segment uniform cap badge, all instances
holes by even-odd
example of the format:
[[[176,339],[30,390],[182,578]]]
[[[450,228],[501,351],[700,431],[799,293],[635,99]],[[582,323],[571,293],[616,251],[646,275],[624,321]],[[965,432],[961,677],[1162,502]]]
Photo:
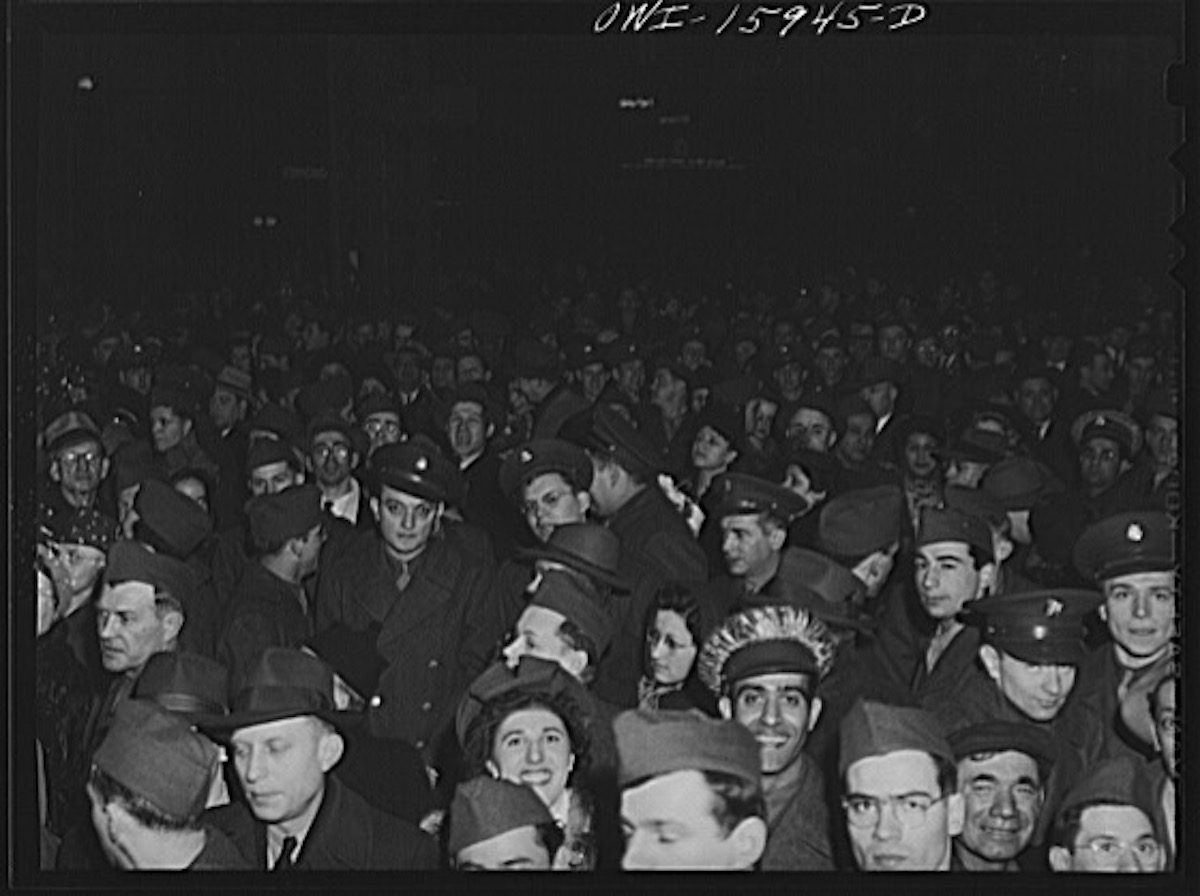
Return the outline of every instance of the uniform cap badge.
[[[429,463],[427,458],[423,456],[417,458],[414,464],[414,468],[419,472],[423,472],[427,470]]]
[[[1131,523],[1126,530],[1126,537],[1128,541],[1135,542],[1139,542],[1143,540],[1144,536],[1144,531],[1141,525],[1137,523]]]

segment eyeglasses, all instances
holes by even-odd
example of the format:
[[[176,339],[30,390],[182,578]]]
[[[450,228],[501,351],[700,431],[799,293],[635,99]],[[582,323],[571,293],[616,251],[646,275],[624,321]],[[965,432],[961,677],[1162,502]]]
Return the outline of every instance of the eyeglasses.
[[[1078,849],[1087,849],[1091,851],[1097,864],[1103,867],[1112,868],[1117,867],[1123,854],[1128,850],[1140,864],[1152,864],[1157,862],[1162,852],[1162,847],[1156,840],[1149,836],[1142,838],[1131,844],[1113,837],[1100,836],[1076,847]]]
[[[377,436],[380,432],[385,431],[389,434],[398,434],[401,428],[398,422],[388,420],[370,419],[364,423],[363,427],[365,432],[371,436]]]
[[[91,467],[97,466],[103,461],[103,455],[95,451],[78,454],[65,454],[61,456],[60,461],[66,467],[74,468],[85,465]]]
[[[331,453],[340,461],[344,461],[349,457],[350,449],[347,445],[340,443],[332,446],[325,444],[319,444],[314,446],[312,450],[313,457],[319,461],[325,460]]]
[[[935,797],[923,791],[893,796],[877,797],[860,794],[851,794],[842,800],[849,824],[857,828],[872,828],[878,824],[885,804],[892,808],[899,822],[904,825],[916,827],[925,824],[929,812],[935,804],[947,798],[948,794]]]

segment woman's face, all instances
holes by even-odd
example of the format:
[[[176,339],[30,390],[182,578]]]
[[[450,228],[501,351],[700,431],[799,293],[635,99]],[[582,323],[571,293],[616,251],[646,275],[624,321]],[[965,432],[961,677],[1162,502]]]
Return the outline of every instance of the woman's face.
[[[698,648],[682,616],[675,610],[658,610],[647,634],[648,667],[655,680],[659,685],[674,685],[685,681],[695,662],[698,654]]]
[[[489,771],[499,778],[531,787],[547,806],[551,806],[562,796],[575,763],[575,757],[566,724],[556,713],[541,706],[532,706],[510,713],[497,728],[493,744],[492,757],[488,764]]]

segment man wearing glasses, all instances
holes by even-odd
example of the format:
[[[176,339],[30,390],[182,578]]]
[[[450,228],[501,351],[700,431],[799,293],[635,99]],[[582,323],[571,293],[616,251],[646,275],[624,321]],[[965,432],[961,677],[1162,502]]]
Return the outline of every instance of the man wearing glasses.
[[[99,429],[89,414],[76,406],[56,416],[45,429],[44,441],[49,462],[48,474],[52,484],[41,490],[41,514],[47,522],[58,513],[68,514],[77,509],[98,509],[115,517],[115,508],[96,507],[100,485],[108,474],[111,465],[101,442]]]
[[[1164,870],[1166,854],[1154,822],[1154,799],[1150,783],[1133,758],[1123,757],[1101,763],[1069,793],[1058,816],[1049,856],[1051,868],[1056,872],[1153,873]]]
[[[371,522],[359,481],[352,475],[361,458],[352,443],[351,424],[337,414],[325,413],[314,418],[309,425],[310,448],[308,458],[308,467],[321,491],[321,503],[332,515],[360,528],[369,528]]]
[[[843,801],[849,837],[856,862],[862,871],[951,871],[952,838],[962,833],[964,821],[963,797],[957,791],[957,772],[954,757],[936,719],[924,710],[859,700],[842,721],[839,769],[845,788]]]

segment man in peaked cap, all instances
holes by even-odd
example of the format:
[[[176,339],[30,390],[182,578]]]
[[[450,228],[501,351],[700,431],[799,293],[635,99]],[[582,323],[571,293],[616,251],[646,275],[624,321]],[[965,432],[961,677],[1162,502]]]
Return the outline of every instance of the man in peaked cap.
[[[1049,733],[1027,723],[994,720],[977,723],[951,733],[948,740],[957,761],[958,786],[964,802],[964,829],[954,840],[954,867],[968,872],[1019,871],[1018,860],[1025,856],[1045,804],[1047,781],[1054,765],[1057,747]]]
[[[953,755],[937,721],[923,710],[864,700],[856,704],[842,721],[839,768],[844,788],[843,806],[855,861],[862,871],[950,871],[952,856],[952,840],[963,828],[963,802],[957,790],[957,772]]]
[[[1112,640],[1098,647],[1080,664],[1080,697],[1094,706],[1101,719],[1116,720],[1121,695],[1167,673],[1176,655],[1177,564],[1175,547],[1176,529],[1169,514],[1159,511],[1122,513],[1102,519],[1084,531],[1075,546],[1074,559],[1079,574],[1100,588],[1104,599],[1099,612]],[[1121,724],[1106,726],[1107,752],[1111,755],[1132,755],[1144,760],[1148,758],[1147,750]]]
[[[713,720],[696,711],[660,710],[630,710],[617,717],[613,724],[620,758],[621,820],[627,836],[622,866],[625,870],[752,870],[766,849],[767,831],[759,772],[759,746],[746,728],[730,720]],[[673,837],[661,837],[663,830],[671,830]]]
[[[428,869],[436,866],[436,848],[431,839],[412,824],[379,811],[329,774],[341,759],[345,744],[339,730],[345,719],[335,709],[332,671],[322,660],[292,648],[271,647],[262,652],[256,664],[235,689],[230,715],[206,722],[208,728],[227,740],[245,801],[209,811],[213,824],[223,829],[253,867],[262,870]]]
[[[832,666],[836,645],[824,625],[806,610],[785,605],[751,608],[731,616],[708,637],[697,661],[700,677],[718,697],[721,715],[747,727],[759,745],[768,837],[762,870],[833,870],[833,864],[827,830],[828,821],[821,770],[804,751],[804,744],[821,714],[822,703],[815,691]]]
[[[1093,768],[1066,797],[1057,818],[1050,855],[1050,867],[1055,871],[1126,873],[1156,873],[1164,869],[1166,855],[1161,834],[1154,824],[1155,812],[1151,785],[1133,759],[1125,757],[1106,761]]]
[[[459,784],[450,808],[448,850],[453,869],[461,871],[549,871],[564,835],[538,796],[526,786],[483,775]]]
[[[368,709],[369,726],[375,735],[409,740],[433,767],[446,758],[440,755],[461,690],[484,667],[503,629],[492,595],[493,560],[486,553],[471,547],[444,518],[446,505],[457,501],[462,486],[455,467],[423,439],[380,447],[371,460],[369,506],[378,523],[378,532],[354,540],[324,565],[317,590],[315,617],[317,631],[339,622],[360,632],[375,622],[382,626],[376,646],[388,665],[379,682],[380,705]]]
[[[513,345],[513,362],[516,388],[532,406],[533,417],[532,436],[536,438],[556,438],[564,421],[587,407],[589,403],[567,383],[563,381],[561,367],[555,351],[546,345],[531,339],[523,339]]]
[[[39,484],[39,514],[44,519],[78,508],[95,508],[100,498],[100,487],[110,471],[110,462],[103,447],[100,430],[90,413],[83,406],[68,409],[51,420],[43,435],[48,464],[48,481]],[[115,514],[115,508],[100,506],[100,510]]]
[[[204,822],[203,813],[210,785],[219,768],[217,747],[179,718],[147,701],[130,699],[117,708],[113,725],[95,755],[86,791],[92,803],[92,820],[103,851],[114,866],[126,870],[237,870],[251,867],[224,834]]]
[[[247,672],[261,651],[268,646],[299,647],[313,632],[312,612],[303,582],[318,570],[327,522],[321,510],[319,489],[311,483],[252,498],[246,508],[250,533],[256,556],[254,561],[247,564],[230,600],[230,610],[216,653],[236,681]]]
[[[500,488],[524,515],[529,528],[538,541],[546,542],[557,525],[583,522],[591,505],[590,487],[593,475],[592,464],[585,451],[572,443],[557,439],[529,441],[519,446],[502,464],[499,473]]]

